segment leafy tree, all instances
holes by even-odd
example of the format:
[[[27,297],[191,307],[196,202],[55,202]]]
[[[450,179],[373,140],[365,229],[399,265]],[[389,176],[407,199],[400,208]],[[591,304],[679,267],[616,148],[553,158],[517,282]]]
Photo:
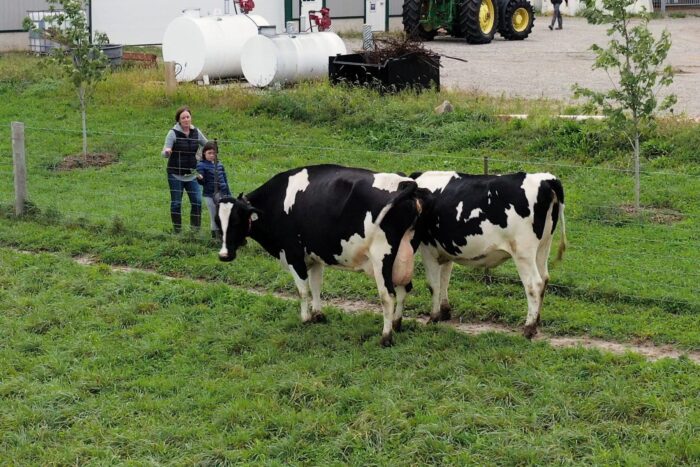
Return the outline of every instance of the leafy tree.
[[[673,71],[669,65],[664,66],[671,44],[670,34],[665,30],[657,41],[648,29],[649,15],[645,12],[637,16],[630,14],[630,8],[636,0],[585,0],[585,7],[583,14],[591,24],[610,24],[607,34],[610,38],[606,49],[594,44],[590,49],[596,54],[596,58],[592,68],[605,70],[613,83],[613,88],[605,92],[598,92],[574,84],[574,97],[589,99],[587,105],[589,109],[602,111],[608,118],[612,127],[621,131],[629,141],[633,149],[635,182],[635,209],[640,210],[640,139],[653,128],[655,113],[670,109],[676,101],[676,96],[671,94],[660,101],[657,96],[660,89],[671,84],[673,80]]]
[[[91,40],[88,20],[84,10],[88,7],[89,0],[48,0],[51,13],[45,19],[48,26],[44,29],[37,29],[29,18],[24,19],[24,28],[40,32],[44,37],[60,45],[52,50],[51,55],[53,62],[59,67],[75,88],[78,96],[82,122],[83,145],[82,150],[83,156],[87,158],[87,107],[90,99],[98,82],[104,79],[108,68],[108,59],[100,48],[108,43],[108,37],[102,33],[95,33],[94,40]]]

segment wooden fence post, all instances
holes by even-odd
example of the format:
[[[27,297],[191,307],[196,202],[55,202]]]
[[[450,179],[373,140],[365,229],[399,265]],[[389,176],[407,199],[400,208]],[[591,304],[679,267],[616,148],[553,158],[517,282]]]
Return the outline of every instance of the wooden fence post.
[[[15,197],[15,212],[17,216],[23,215],[25,210],[25,204],[27,200],[27,176],[25,156],[25,149],[24,126],[23,122],[12,122],[11,126],[12,128],[13,166]]]
[[[171,94],[176,90],[177,85],[175,69],[175,62],[169,61],[164,62],[165,68],[165,81],[166,93]]]
[[[488,156],[484,156],[483,163],[484,171],[484,175],[488,175],[489,171],[489,158]]]

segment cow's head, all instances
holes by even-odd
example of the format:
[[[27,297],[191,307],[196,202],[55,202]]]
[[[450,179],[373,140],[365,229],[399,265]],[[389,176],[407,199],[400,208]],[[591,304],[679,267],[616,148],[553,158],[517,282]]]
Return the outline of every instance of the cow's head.
[[[219,260],[228,262],[235,259],[237,249],[244,244],[251,230],[253,221],[256,220],[261,211],[251,206],[245,196],[241,193],[238,198],[226,197],[220,200],[218,207],[216,222],[222,233],[223,244],[219,253]]]

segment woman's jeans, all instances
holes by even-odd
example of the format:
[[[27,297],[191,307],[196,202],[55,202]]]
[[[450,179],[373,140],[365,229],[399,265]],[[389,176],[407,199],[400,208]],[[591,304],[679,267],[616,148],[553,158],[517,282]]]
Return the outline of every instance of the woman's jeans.
[[[168,174],[168,181],[171,199],[170,208],[172,221],[175,232],[180,232],[182,224],[181,217],[181,211],[183,190],[186,191],[191,204],[190,219],[191,227],[196,230],[199,229],[201,222],[201,192],[199,184],[196,179],[189,181],[185,181],[179,180],[174,174]]]

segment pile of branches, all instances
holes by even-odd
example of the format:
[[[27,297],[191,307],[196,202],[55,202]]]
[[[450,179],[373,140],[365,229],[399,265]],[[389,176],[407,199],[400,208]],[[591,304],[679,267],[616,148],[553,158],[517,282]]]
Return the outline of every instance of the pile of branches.
[[[429,61],[433,61],[436,54],[432,51],[425,48],[422,42],[407,37],[399,38],[386,37],[388,38],[374,39],[374,49],[369,51],[360,51],[363,53],[366,63],[379,64],[383,63],[390,59],[397,58],[410,54],[416,54],[420,57]]]

